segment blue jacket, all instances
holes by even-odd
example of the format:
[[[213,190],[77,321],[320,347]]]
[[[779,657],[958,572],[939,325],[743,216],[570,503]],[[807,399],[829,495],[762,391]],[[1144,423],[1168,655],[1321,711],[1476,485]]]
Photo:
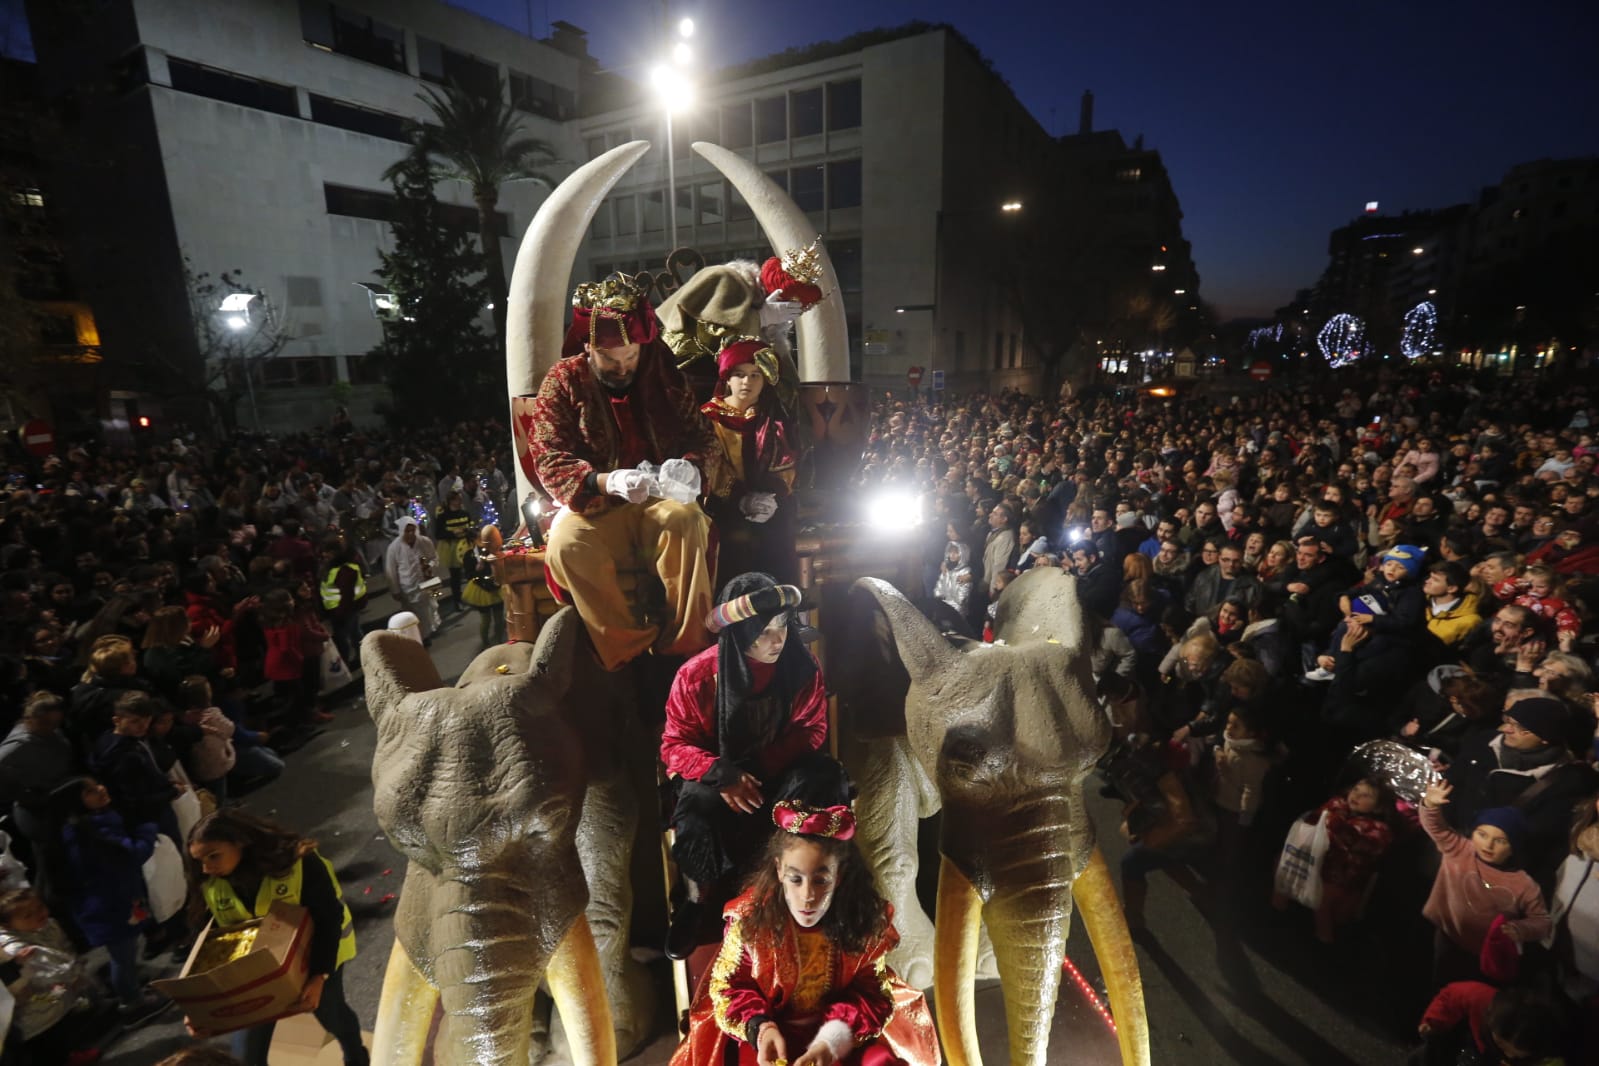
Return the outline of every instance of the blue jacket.
[[[146,897],[142,865],[153,853],[158,831],[154,824],[142,823],[129,830],[120,815],[111,807],[69,820],[62,829],[66,857],[72,876],[68,895],[74,919],[92,947],[117,942],[137,934],[139,928],[133,921],[135,903]]]

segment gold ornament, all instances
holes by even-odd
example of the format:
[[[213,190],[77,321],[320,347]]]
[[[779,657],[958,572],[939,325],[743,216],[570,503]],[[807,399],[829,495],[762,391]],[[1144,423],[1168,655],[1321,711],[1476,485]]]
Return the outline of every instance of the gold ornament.
[[[821,284],[822,268],[820,257],[820,236],[807,247],[785,251],[780,258],[781,267],[786,274],[797,282],[815,285]]]

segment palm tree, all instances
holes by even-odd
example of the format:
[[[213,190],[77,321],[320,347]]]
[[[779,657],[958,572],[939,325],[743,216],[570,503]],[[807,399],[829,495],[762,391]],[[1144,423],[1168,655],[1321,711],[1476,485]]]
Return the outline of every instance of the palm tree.
[[[557,161],[550,143],[522,135],[519,119],[507,104],[504,81],[498,80],[493,98],[481,96],[453,84],[442,91],[430,86],[417,96],[432,110],[434,122],[413,125],[415,147],[433,160],[438,178],[468,182],[477,208],[486,282],[493,304],[493,318],[496,343],[504,350],[507,286],[495,219],[500,185],[508,180],[531,179],[553,188],[553,181],[539,168]],[[390,182],[405,163],[402,159],[383,174]]]

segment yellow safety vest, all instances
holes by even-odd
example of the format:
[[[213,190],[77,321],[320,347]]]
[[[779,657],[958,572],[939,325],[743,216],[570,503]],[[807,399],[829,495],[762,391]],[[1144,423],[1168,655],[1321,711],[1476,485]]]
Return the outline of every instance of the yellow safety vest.
[[[302,881],[303,857],[283,876],[264,876],[259,887],[254,908],[247,908],[234,891],[227,879],[218,877],[207,878],[202,886],[203,897],[216,921],[224,927],[248,922],[266,914],[274,901],[299,906]],[[342,898],[342,890],[330,863],[318,853],[313,853],[326,869],[342,910],[342,925],[335,968],[341,967],[356,956],[356,948],[351,915]]]
[[[346,567],[353,569],[356,575],[354,598],[358,601],[366,595],[366,585],[361,567],[351,562],[330,567],[320,586],[322,602],[325,609],[333,610],[339,607],[341,602],[341,593],[336,584],[339,572]]]

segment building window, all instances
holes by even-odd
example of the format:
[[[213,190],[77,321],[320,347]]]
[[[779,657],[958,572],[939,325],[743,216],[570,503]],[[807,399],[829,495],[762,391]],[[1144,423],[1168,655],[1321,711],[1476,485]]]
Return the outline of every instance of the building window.
[[[954,357],[957,363],[957,367],[965,355],[965,336],[964,331],[956,330],[954,340]]]
[[[615,231],[618,236],[629,236],[637,233],[637,218],[635,202],[636,198],[632,195],[617,196],[614,201],[615,213]]]
[[[289,307],[317,308],[323,306],[321,279],[316,276],[287,276],[285,280],[287,300]]]
[[[1019,346],[1018,336],[1013,333],[1010,335],[1009,356],[1009,367],[1015,368],[1018,362]]]
[[[862,241],[858,238],[830,241],[827,245],[828,254],[834,268],[841,291],[848,293],[861,291],[863,274],[862,265]]]
[[[832,131],[857,128],[861,126],[861,83],[858,78],[845,81],[828,83],[827,88],[827,127]]]
[[[766,176],[772,180],[777,186],[787,192],[790,190],[788,171],[777,171],[767,172]]]
[[[753,213],[747,202],[737,188],[729,184],[727,188],[729,197],[729,210],[728,219],[732,222],[748,221],[753,218]]]
[[[591,235],[596,238],[609,238],[613,235],[612,216],[613,203],[607,199],[600,204],[594,216],[591,228]]]
[[[168,62],[173,89],[229,103],[292,117],[299,117],[294,88],[218,70],[169,56]]]
[[[382,360],[369,355],[349,355],[344,357],[349,382],[353,385],[379,385],[384,381]]]
[[[629,130],[624,129],[622,130],[614,131],[606,135],[606,142],[609,150],[628,144],[631,138]]]
[[[993,369],[999,370],[1004,368],[1005,351],[1003,333],[996,332],[994,336],[993,349]]]
[[[820,212],[825,206],[824,180],[824,168],[820,165],[793,168],[790,172],[790,194],[796,205],[806,212]]]
[[[749,148],[753,143],[753,130],[750,103],[744,102],[739,104],[725,105],[721,108],[722,130],[721,144],[730,149]]]
[[[862,161],[858,159],[828,163],[828,204],[831,209],[858,208],[862,203]]]
[[[300,388],[332,385],[337,375],[333,357],[280,357],[266,360],[261,363],[262,384],[269,388]]]
[[[539,78],[513,70],[508,74],[512,105],[529,113],[559,121],[570,119],[575,111],[575,96],[571,91]]]
[[[317,123],[398,142],[409,143],[407,121],[399,116],[357,106],[315,94],[310,94],[311,118]]]
[[[325,205],[328,214],[391,222],[398,216],[398,200],[392,193],[328,184],[324,184]],[[474,207],[441,203],[437,207],[441,221],[452,230],[475,234],[479,232],[479,215]],[[511,217],[508,212],[495,211],[495,236],[508,237],[511,231]]]
[[[647,191],[641,197],[643,210],[642,229],[644,233],[657,233],[665,229],[665,193],[663,189]]]
[[[793,137],[797,138],[822,135],[823,129],[823,90],[819,87],[814,89],[792,92],[790,96],[790,127]]]
[[[787,102],[785,96],[780,95],[754,101],[756,142],[762,144],[777,142],[787,140]]]
[[[721,182],[700,185],[697,191],[698,201],[697,226],[719,225],[725,221],[725,187]]]
[[[455,86],[486,100],[499,97],[499,75],[495,66],[477,58],[457,51],[431,39],[417,36],[417,43],[419,74],[423,79],[444,86]]]
[[[693,217],[694,206],[693,201],[693,190],[691,186],[684,185],[676,188],[674,195],[679,216],[685,220]]]
[[[365,14],[322,0],[300,0],[300,12],[303,40],[321,49],[383,66],[402,73],[406,72],[403,31],[398,27],[377,20]]]
[[[602,135],[596,135],[586,138],[585,145],[588,160],[596,159],[606,151],[606,138]]]

